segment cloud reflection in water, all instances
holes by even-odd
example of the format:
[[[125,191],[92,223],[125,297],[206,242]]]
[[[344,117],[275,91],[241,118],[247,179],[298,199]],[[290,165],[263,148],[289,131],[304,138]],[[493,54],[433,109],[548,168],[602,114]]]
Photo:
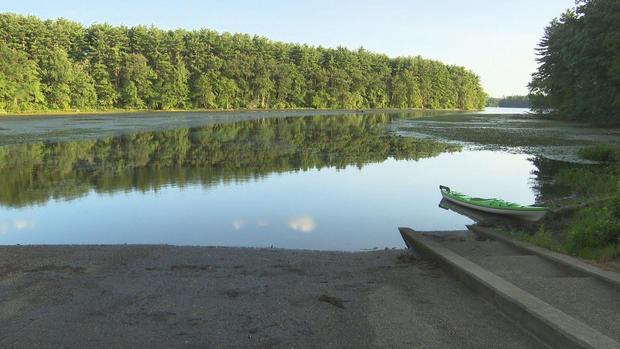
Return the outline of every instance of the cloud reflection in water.
[[[303,215],[305,216],[295,217],[291,218],[288,222],[288,226],[294,230],[297,230],[303,232],[309,232],[313,231],[316,227],[316,223],[313,217],[307,215]]]
[[[234,219],[232,223],[233,227],[237,230],[241,229],[246,223],[247,222],[243,219]]]
[[[36,228],[36,224],[37,223],[32,220],[20,219],[16,219],[11,221],[7,220],[0,222],[0,234],[7,234],[13,226],[16,230],[32,229]]]

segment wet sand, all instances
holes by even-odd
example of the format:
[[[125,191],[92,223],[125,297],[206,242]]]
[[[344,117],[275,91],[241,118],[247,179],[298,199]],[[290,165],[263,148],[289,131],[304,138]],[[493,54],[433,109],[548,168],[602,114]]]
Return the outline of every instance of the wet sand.
[[[471,291],[430,261],[413,259],[402,250],[385,250],[351,253],[296,250],[208,247],[183,247],[163,245],[135,245],[75,246],[0,246],[0,347],[25,348],[69,348],[184,347],[207,348],[279,348],[302,347],[315,348],[422,347],[426,348],[477,347],[530,348],[541,346]]]

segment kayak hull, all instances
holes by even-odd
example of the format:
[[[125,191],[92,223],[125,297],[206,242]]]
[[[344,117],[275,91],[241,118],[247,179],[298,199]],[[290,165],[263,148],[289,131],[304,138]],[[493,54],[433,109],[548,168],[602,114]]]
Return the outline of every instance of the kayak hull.
[[[535,222],[543,218],[548,211],[548,208],[538,207],[523,207],[522,209],[516,208],[507,208],[489,207],[473,203],[467,202],[451,195],[449,191],[442,189],[441,191],[443,198],[449,201],[462,206],[481,211],[496,214],[508,216],[531,222]]]

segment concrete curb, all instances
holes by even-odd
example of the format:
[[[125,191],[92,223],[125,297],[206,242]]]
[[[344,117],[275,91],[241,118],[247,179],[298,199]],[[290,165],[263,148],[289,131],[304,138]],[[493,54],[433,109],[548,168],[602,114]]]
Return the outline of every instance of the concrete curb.
[[[474,225],[467,225],[469,229],[483,236],[503,242],[521,251],[535,254],[545,259],[562,266],[570,268],[584,274],[584,275],[593,277],[608,283],[620,290],[620,274],[614,272],[603,270],[594,266],[581,261],[575,258],[534,245],[524,242],[512,239],[508,237],[494,232],[490,229]]]
[[[493,304],[506,315],[545,343],[553,347],[564,348],[620,348],[619,343],[585,324],[573,318],[494,274],[486,270],[426,237],[422,233],[400,226],[399,231],[408,246],[414,246],[420,254],[442,261],[456,277]]]

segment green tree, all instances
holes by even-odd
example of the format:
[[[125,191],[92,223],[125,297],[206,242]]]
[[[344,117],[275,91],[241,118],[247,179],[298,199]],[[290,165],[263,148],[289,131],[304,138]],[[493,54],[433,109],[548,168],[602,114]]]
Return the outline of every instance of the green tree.
[[[155,27],[137,26],[130,28],[105,24],[94,24],[88,27],[64,19],[43,21],[33,16],[28,17],[12,14],[0,14],[0,39],[8,48],[2,53],[7,61],[17,54],[24,67],[3,68],[4,109],[29,110],[80,108],[104,109],[117,108],[139,108],[160,109],[205,107],[212,108],[290,108],[303,107],[326,108],[454,108],[469,109],[483,107],[486,96],[475,74],[464,69],[417,57],[392,58],[366,51],[363,47],[355,51],[340,47],[333,49],[270,41],[266,38],[244,34],[219,33],[207,29],[188,31],[181,29],[164,31]],[[20,73],[32,89],[12,86]],[[36,93],[37,87],[45,96],[45,101]],[[13,98],[14,90],[21,91],[17,99]]]
[[[85,52],[91,63],[92,70],[91,73],[95,81],[95,87],[99,103],[102,107],[109,108],[118,105],[120,99],[121,79],[121,72],[123,65],[123,60],[129,49],[129,39],[128,30],[125,26],[115,27],[108,24],[95,24],[86,29],[86,40],[88,44]]]
[[[159,56],[155,64],[155,72],[157,75],[154,85],[154,92],[157,97],[151,105],[158,109],[164,109],[181,108],[185,107],[189,97],[189,88],[187,84],[189,77],[189,72],[186,68],[182,60],[179,56],[175,57],[174,61],[171,59],[169,54],[166,53]]]
[[[529,108],[530,105],[528,96],[513,95],[515,96],[510,96],[499,98],[489,98],[487,105],[489,107],[508,107],[525,108]]]
[[[96,100],[96,94],[93,80],[86,70],[87,63],[75,63],[71,62],[65,50],[59,47],[53,47],[42,59],[42,67],[41,82],[43,86],[43,93],[48,104],[48,108],[58,110],[66,110],[70,108],[82,108],[89,107],[95,104]]]
[[[216,100],[218,105],[222,108],[229,109],[234,106],[235,102],[239,89],[237,85],[234,80],[224,77],[222,77],[216,91]]]
[[[154,93],[152,89],[152,81],[155,77],[155,72],[148,66],[147,59],[141,54],[137,53],[133,53],[126,56],[123,68],[121,70],[121,99],[123,107],[136,108],[145,108],[148,101],[154,97]]]
[[[0,111],[11,112],[37,110],[44,107],[44,96],[42,93],[39,78],[38,67],[34,61],[28,59],[26,53],[10,48],[0,39]]]
[[[577,8],[566,12],[556,19],[545,29],[545,33],[539,45],[538,69],[529,85],[531,107],[541,113],[549,112],[556,117],[581,120],[607,124],[620,122],[620,3],[615,0],[582,0],[577,2]]]
[[[70,92],[70,100],[71,98],[70,106],[74,108],[81,109],[91,108],[97,104],[97,97],[94,80],[88,73],[88,60],[82,63],[78,62],[76,63],[72,63],[71,69]]]
[[[198,79],[194,85],[193,99],[196,101],[196,104],[204,108],[212,108],[216,106],[215,101],[216,96],[214,91],[214,87],[210,78],[206,75],[201,75]]]
[[[261,108],[267,108],[271,97],[275,90],[275,84],[271,77],[271,73],[275,64],[273,60],[268,60],[258,59],[255,63],[255,70],[256,72],[254,77],[252,86],[254,93],[254,98],[258,103]]]

